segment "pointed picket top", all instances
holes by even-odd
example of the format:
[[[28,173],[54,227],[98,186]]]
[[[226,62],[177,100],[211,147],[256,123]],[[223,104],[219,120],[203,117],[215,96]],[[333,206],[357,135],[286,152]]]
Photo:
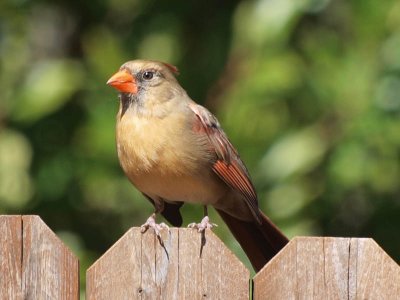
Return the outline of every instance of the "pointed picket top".
[[[16,216],[0,216],[0,259],[0,299],[79,299],[79,264],[77,259],[71,252],[62,242],[46,225],[39,217],[30,215],[24,216],[14,215]]]
[[[162,245],[152,230],[142,234],[139,228],[132,228],[88,269],[86,299],[135,299],[139,298],[154,299],[198,299],[202,298],[217,299],[249,299],[249,272],[245,267],[220,240],[215,234],[207,230],[204,237],[194,229],[180,228],[173,228],[168,231],[162,230]]]
[[[276,256],[254,277],[254,299],[377,299],[400,299],[400,268],[371,238],[343,238],[321,237],[296,237]]]

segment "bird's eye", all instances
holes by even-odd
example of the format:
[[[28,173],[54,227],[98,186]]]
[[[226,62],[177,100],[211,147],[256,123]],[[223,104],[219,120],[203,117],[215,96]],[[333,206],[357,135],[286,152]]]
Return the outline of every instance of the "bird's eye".
[[[145,71],[142,76],[143,79],[147,80],[151,80],[153,78],[154,74],[154,72],[150,71]]]

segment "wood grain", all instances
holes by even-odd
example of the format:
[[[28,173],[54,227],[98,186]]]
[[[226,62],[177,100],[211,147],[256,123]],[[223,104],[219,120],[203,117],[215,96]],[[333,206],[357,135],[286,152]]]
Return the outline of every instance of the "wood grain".
[[[141,283],[141,268],[140,263],[142,255],[141,250],[141,234],[139,229],[132,228],[98,260],[87,270],[86,283],[86,299],[141,299],[142,290]]]
[[[69,250],[43,222],[38,216],[0,216],[0,299],[79,299],[79,268],[78,261],[75,257]]]
[[[379,246],[376,242],[371,239],[351,239],[350,257],[350,261],[354,262],[350,275],[353,282],[351,294],[354,295],[354,299],[400,299],[400,268]]]
[[[350,269],[349,264],[350,238],[337,238],[327,237],[323,238],[324,248],[324,254],[322,258],[324,262],[324,286],[325,284],[324,292],[329,299],[347,299],[350,291],[349,288],[349,282],[348,278]]]
[[[210,235],[214,233],[210,231],[206,231],[205,236],[206,243],[203,249],[201,262],[202,284],[202,295],[203,299],[249,299],[249,282],[250,272],[245,267],[223,243],[215,236],[211,238]]]
[[[162,231],[161,236],[164,246],[163,248],[156,244],[156,284],[158,288],[159,293],[157,296],[158,299],[166,299],[167,297],[162,295],[167,295],[172,299],[178,299],[179,275],[179,229],[175,228],[171,228],[169,233],[166,231]]]
[[[152,231],[142,234],[139,228],[132,228],[96,262],[87,270],[87,299],[249,299],[249,272],[212,232],[207,230],[203,236],[193,229],[173,228],[169,231],[162,231],[160,242]],[[400,268],[372,239],[358,238],[296,237],[254,277],[254,299],[400,299]],[[77,259],[38,216],[0,216],[0,299],[79,299],[79,267]]]
[[[79,264],[77,259],[71,252],[45,224],[38,216],[22,216],[23,235],[22,252],[23,253],[22,266],[22,288],[24,295],[24,299],[79,299]]]
[[[0,299],[23,299],[21,284],[22,249],[21,245],[22,243],[22,221],[21,216],[8,216],[2,215],[0,218]]]
[[[400,268],[372,239],[354,238],[308,237],[296,237],[254,277],[254,299],[400,299]]]
[[[200,258],[201,242],[201,235],[194,229],[179,230],[179,284],[179,292],[178,294],[181,299],[200,299],[202,295],[201,282],[202,273],[201,272],[201,262]]]
[[[162,231],[162,245],[151,229],[144,234],[140,234],[140,228],[131,228],[118,242],[87,270],[87,299],[249,299],[249,272],[243,265],[223,244],[211,231],[207,231],[205,235],[206,242],[202,248],[202,236],[196,230],[183,228]]]

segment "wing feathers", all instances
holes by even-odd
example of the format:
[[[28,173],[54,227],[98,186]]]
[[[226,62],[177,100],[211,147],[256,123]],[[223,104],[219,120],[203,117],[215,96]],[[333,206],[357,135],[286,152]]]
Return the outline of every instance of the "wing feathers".
[[[247,170],[240,158],[237,152],[226,136],[215,117],[207,110],[203,107],[194,103],[189,106],[197,116],[197,122],[193,127],[198,133],[206,133],[209,139],[212,148],[216,155],[217,159],[213,166],[213,170],[227,185],[241,194],[242,194],[255,218],[260,221],[257,196],[253,185],[251,181]]]

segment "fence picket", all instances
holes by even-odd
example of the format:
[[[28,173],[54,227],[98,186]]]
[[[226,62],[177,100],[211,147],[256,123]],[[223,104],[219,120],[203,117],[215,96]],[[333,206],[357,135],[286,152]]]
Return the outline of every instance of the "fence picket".
[[[79,299],[79,266],[77,258],[70,251],[44,223],[38,216],[31,216],[0,216],[0,299]]]
[[[372,239],[366,238],[301,237],[296,237],[254,277],[254,299],[393,299],[400,299],[400,268]]]
[[[150,230],[144,234],[140,233],[140,228],[131,228],[118,242],[87,270],[87,299],[218,299],[249,299],[249,272],[244,266],[211,231],[207,230],[205,234],[205,245],[201,235],[196,230],[184,228],[172,228],[168,234],[165,230],[162,234],[163,245],[156,239],[154,232]],[[131,276],[120,276],[123,274],[131,274]]]
[[[152,230],[142,234],[139,228],[131,228],[105,253],[87,270],[86,299],[250,299],[249,272],[243,265],[212,231],[207,230],[203,236],[193,229],[183,228],[172,228],[161,232],[161,244]],[[364,238],[302,237],[296,237],[283,249],[254,277],[253,294],[255,299],[400,299],[400,267],[372,239]],[[0,299],[79,299],[79,261],[38,216],[0,215]]]

